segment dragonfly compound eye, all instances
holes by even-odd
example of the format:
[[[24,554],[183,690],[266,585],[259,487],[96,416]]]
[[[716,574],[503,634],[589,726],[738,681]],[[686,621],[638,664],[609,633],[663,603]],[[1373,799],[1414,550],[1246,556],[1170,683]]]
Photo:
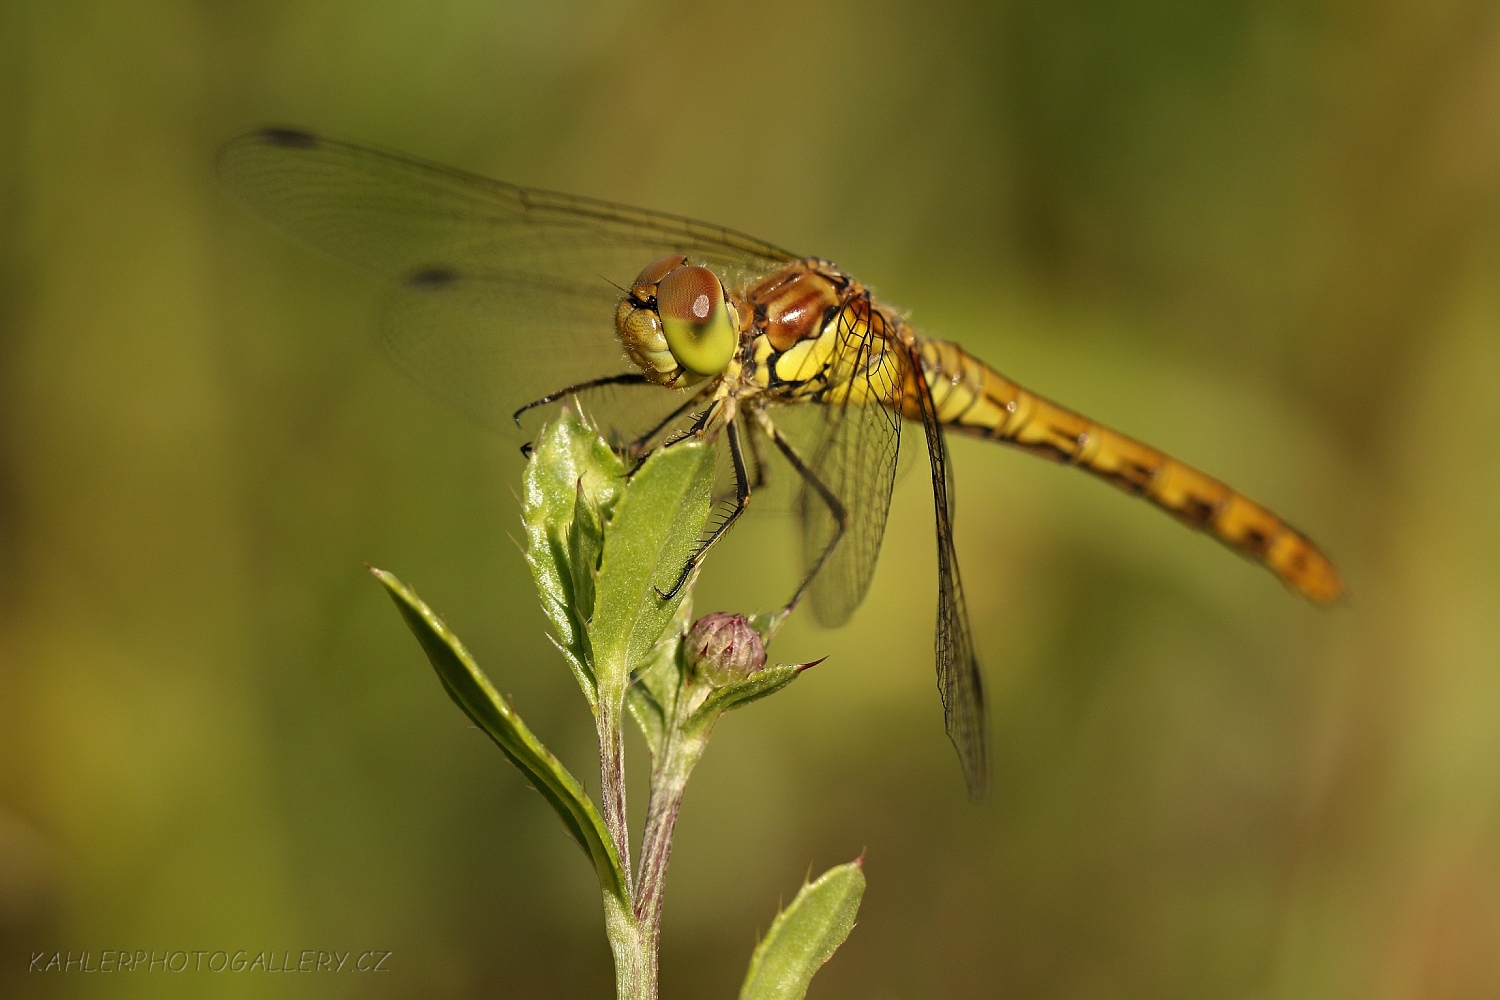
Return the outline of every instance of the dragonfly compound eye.
[[[729,364],[738,345],[738,333],[725,302],[724,292],[720,281],[709,268],[698,266],[679,266],[661,278],[657,288],[657,304],[664,334],[673,356],[689,372],[704,376],[719,374]]]
[[[643,270],[634,282],[635,289],[645,294],[650,294],[650,288],[655,285],[669,273],[686,263],[686,257],[681,254],[669,254],[654,261]]]

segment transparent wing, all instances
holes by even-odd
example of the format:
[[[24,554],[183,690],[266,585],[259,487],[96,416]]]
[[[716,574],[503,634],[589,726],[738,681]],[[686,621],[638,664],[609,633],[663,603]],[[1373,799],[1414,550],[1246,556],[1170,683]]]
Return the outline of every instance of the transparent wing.
[[[610,326],[616,296],[613,289],[543,277],[498,272],[451,281],[410,283],[392,292],[381,318],[381,340],[394,361],[424,389],[484,425],[506,433],[515,428],[511,416],[521,406],[551,392],[589,379],[633,370]],[[653,385],[595,391],[580,397],[608,426],[627,436],[652,422],[652,414],[669,410],[681,392]]]
[[[948,461],[946,441],[925,379],[918,376],[908,381],[925,433],[933,484],[939,573],[939,595],[935,642],[938,683],[944,710],[945,728],[958,753],[970,794],[977,799],[987,792],[989,784],[989,749],[982,674],[975,652],[953,538],[954,495]],[[921,372],[920,356],[914,346],[907,354],[914,372]]]
[[[809,594],[815,616],[825,626],[844,624],[867,595],[881,546],[897,471],[901,428],[901,371],[905,362],[886,338],[882,314],[857,303],[844,309],[838,317],[839,342],[830,367],[832,384],[827,397],[837,401],[813,408],[822,422],[811,455],[814,474],[845,506],[847,529],[812,582]],[[811,488],[804,486],[798,499],[803,531],[804,568],[810,573],[838,534],[838,523],[829,507]],[[845,393],[836,386],[843,379],[849,382]]]
[[[227,186],[253,210],[300,241],[397,284],[383,323],[384,340],[397,360],[420,383],[486,423],[501,423],[518,406],[569,383],[628,370],[612,329],[619,286],[628,286],[642,267],[666,253],[679,252],[714,268],[731,288],[792,258],[782,249],[722,227],[595,200],[518,187],[398,155],[284,129],[267,129],[234,139],[219,156],[219,174]]]

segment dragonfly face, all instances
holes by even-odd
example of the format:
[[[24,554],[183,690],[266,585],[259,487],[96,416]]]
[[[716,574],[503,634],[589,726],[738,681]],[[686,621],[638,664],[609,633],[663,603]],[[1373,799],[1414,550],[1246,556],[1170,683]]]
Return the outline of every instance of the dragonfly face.
[[[616,332],[629,358],[649,381],[666,386],[688,386],[725,371],[739,346],[738,313],[727,301],[719,276],[707,267],[689,264],[685,255],[672,253],[649,264],[634,281],[616,310]]]
[[[932,477],[938,561],[938,605],[935,657],[946,726],[972,793],[981,795],[989,779],[983,685],[958,568],[945,432],[1000,442],[1077,467],[1151,503],[1269,569],[1290,587],[1319,604],[1336,600],[1344,590],[1334,566],[1307,537],[1264,507],[1202,472],[1019,386],[955,344],[924,337],[833,264],[792,254],[742,233],[680,217],[509,185],[423,162],[281,128],[241,136],[220,154],[220,176],[249,206],[297,238],[386,279],[393,289],[381,332],[393,359],[420,383],[481,422],[499,427],[529,408],[603,386],[643,385],[666,413],[627,446],[635,455],[687,432],[724,441],[736,475],[734,505],[684,567],[676,587],[745,509],[764,472],[763,444],[782,457],[799,482],[804,579],[775,622],[808,594],[815,616],[827,626],[847,622],[868,591],[884,533],[905,421],[921,425]],[[792,409],[815,417],[794,434],[783,415]]]

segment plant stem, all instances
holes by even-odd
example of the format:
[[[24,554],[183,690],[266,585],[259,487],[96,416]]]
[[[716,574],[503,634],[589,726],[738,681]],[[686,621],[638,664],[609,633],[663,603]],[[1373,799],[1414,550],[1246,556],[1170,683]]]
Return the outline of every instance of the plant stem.
[[[606,828],[614,841],[625,871],[628,898],[637,900],[630,860],[623,738],[620,723],[623,712],[623,693],[600,688],[595,717],[600,756],[601,782],[601,812]],[[657,1000],[657,934],[644,932],[633,906],[627,906],[609,893],[604,893],[606,930],[614,960],[618,1000]]]
[[[604,821],[617,843],[631,883],[629,908],[607,893],[604,900],[606,927],[615,962],[618,1000],[656,1000],[660,929],[664,884],[676,823],[688,777],[705,750],[708,734],[703,728],[683,732],[691,707],[703,699],[689,695],[690,685],[683,684],[672,696],[659,751],[653,763],[639,870],[631,873],[625,831],[625,802],[623,748],[618,722],[623,699],[607,698],[601,689],[596,720],[600,749]]]
[[[631,911],[610,894],[606,893],[604,899],[606,930],[614,960],[617,988],[617,1000],[657,1000],[657,967],[655,941],[647,941]]]
[[[623,712],[623,694],[604,690],[601,686],[595,716],[600,758],[601,780],[601,811],[606,827],[614,841],[626,875],[627,890],[633,894],[627,820],[627,810],[624,753],[624,744],[620,723]]]
[[[654,978],[657,960],[664,887],[676,823],[688,778],[706,746],[706,735],[687,737],[679,729],[682,719],[680,715],[668,730],[661,754],[652,773],[647,815],[642,839],[640,868],[636,879],[635,919],[648,950]]]

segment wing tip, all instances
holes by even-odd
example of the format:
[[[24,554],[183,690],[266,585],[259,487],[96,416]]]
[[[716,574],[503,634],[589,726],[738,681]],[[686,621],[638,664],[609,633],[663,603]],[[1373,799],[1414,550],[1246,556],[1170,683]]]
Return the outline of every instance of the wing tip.
[[[324,141],[311,133],[290,127],[268,126],[241,134],[226,143],[219,152],[215,164],[220,181],[226,184],[242,198],[247,194],[243,186],[247,178],[258,172],[260,160],[257,151],[269,148],[306,151],[319,148]]]
[[[990,791],[990,772],[987,762],[984,765],[972,768],[966,765],[964,769],[965,779],[970,800],[977,803],[986,799]]]

